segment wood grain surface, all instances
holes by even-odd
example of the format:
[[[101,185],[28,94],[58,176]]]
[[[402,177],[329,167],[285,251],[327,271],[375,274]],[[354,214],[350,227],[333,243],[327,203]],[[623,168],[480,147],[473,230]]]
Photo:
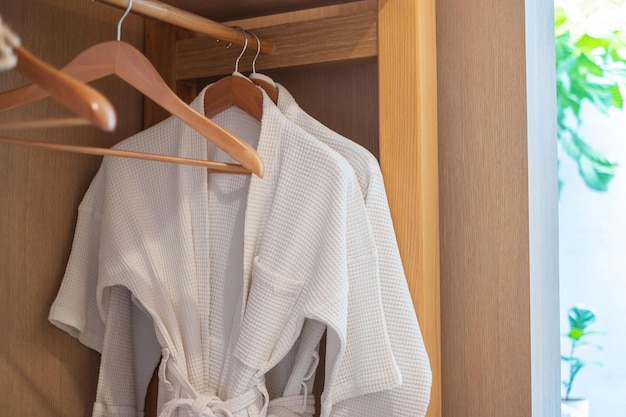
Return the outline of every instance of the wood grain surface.
[[[556,219],[556,163],[554,130],[531,127],[533,120],[556,121],[551,74],[554,70],[553,28],[550,20],[552,5],[542,1],[467,1],[437,0],[437,31],[439,142],[440,157],[442,362],[443,413],[446,417],[485,416],[558,416],[558,407],[547,408],[559,400],[553,396],[560,385],[558,377],[558,352],[553,349],[559,338],[558,328],[549,338],[532,331],[531,318],[535,316],[536,326],[552,328],[555,317],[548,314],[538,317],[537,312],[549,312],[549,306],[558,305],[558,294],[554,292],[556,254],[555,222],[551,227],[548,218]],[[534,212],[537,226],[531,229],[529,208],[532,194],[541,199],[545,213]],[[529,57],[539,53],[545,58],[540,61],[534,58],[531,77],[527,65]],[[527,45],[527,34],[538,29],[542,33]],[[541,274],[531,279],[531,261]],[[536,386],[545,388],[544,394],[532,396]],[[548,349],[532,349],[532,345],[547,343]],[[538,181],[541,171],[554,173]],[[541,284],[531,291],[531,281]],[[529,90],[536,99],[529,102]],[[537,365],[546,367],[537,374]],[[528,177],[536,178],[531,185]]]
[[[441,416],[440,331],[439,252],[438,146],[437,137],[437,102],[436,55],[434,1],[390,0],[380,0],[379,5],[378,30],[379,36],[379,92],[380,148],[381,166],[387,190],[390,208],[407,279],[419,320],[431,364],[433,379],[428,417]]]
[[[272,25],[267,21],[268,26],[256,28],[243,23],[244,27],[251,30],[260,37],[270,39],[278,45],[274,53],[259,56],[256,65],[257,70],[264,70],[334,62],[355,59],[377,57],[377,36],[376,29],[377,15],[375,11],[365,11],[358,14]],[[233,47],[227,50],[225,45],[207,37],[195,37],[178,42],[176,53],[176,78],[180,80],[227,74],[233,72],[235,60],[242,48]],[[255,52],[247,52],[241,62],[240,72],[249,71]],[[250,36],[249,43],[257,42],[252,35]]]
[[[72,241],[78,205],[100,163],[100,157],[46,151],[0,144],[0,325],[0,389],[4,393],[0,399],[0,415],[9,416],[91,417],[98,372],[99,355],[48,322],[47,314],[61,282]],[[20,1],[0,0],[0,11],[4,20],[21,36],[23,45],[43,60],[59,68],[82,50],[99,41],[115,39],[116,24],[121,13],[105,6],[78,0],[26,0]],[[91,85],[111,100],[118,114],[118,127],[115,133],[106,133],[91,127],[58,128],[2,132],[10,135],[52,142],[100,146],[110,146],[139,129],[141,120],[141,96],[122,82],[106,78]],[[68,116],[68,111],[49,99],[0,115],[1,120]],[[124,23],[123,38],[142,47],[142,21],[132,16]],[[26,81],[15,71],[0,72],[0,89],[5,90],[23,85]]]

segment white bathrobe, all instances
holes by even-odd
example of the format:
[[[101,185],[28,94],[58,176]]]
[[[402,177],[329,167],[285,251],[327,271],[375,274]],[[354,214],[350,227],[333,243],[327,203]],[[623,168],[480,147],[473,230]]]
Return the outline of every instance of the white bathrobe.
[[[379,267],[383,305],[387,327],[394,355],[400,369],[403,383],[397,388],[342,402],[333,410],[333,416],[351,416],[372,417],[386,415],[419,417],[425,415],[429,403],[432,376],[427,355],[407,284],[399,253],[388,205],[383,179],[378,162],[370,152],[358,144],[336,133],[306,113],[282,85],[276,83],[279,93],[277,106],[287,118],[344,157],[354,170],[364,199],[379,260]],[[300,375],[308,380],[295,380],[298,371],[293,371],[283,394],[288,396],[300,389],[300,385],[310,383],[311,379],[306,371],[307,365],[300,365]],[[272,80],[260,74],[254,75],[272,84]],[[320,328],[313,330],[317,325],[311,325],[309,330],[321,334]],[[284,375],[282,362],[275,370]],[[395,410],[391,415],[388,410]]]
[[[79,217],[71,255],[63,282],[49,315],[52,322],[103,354],[94,416],[141,416],[148,379],[160,354],[159,412],[161,416],[265,416],[270,402],[264,376],[293,348],[305,322],[327,326],[326,365],[321,416],[330,416],[344,402],[399,387],[402,381],[389,338],[380,286],[378,258],[363,198],[352,168],[344,159],[287,120],[264,94],[263,122],[259,123],[234,107],[216,116],[215,121],[255,146],[265,164],[265,178],[209,173],[202,168],[127,159],[105,158],[79,209]],[[172,118],[121,143],[119,148],[212,160],[230,160],[205,139],[176,118]],[[202,114],[203,93],[191,105]],[[387,415],[397,415],[391,403]]]

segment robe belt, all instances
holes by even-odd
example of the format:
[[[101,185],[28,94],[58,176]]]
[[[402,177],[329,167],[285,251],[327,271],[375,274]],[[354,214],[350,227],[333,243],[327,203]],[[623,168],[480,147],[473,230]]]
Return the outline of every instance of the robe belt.
[[[224,401],[215,395],[199,394],[194,399],[186,398],[178,398],[168,401],[164,406],[158,417],[167,417],[174,416],[177,410],[187,410],[194,417],[234,417],[235,413],[244,410],[260,398],[265,396],[261,389],[257,387],[253,387],[252,389],[237,397]]]
[[[263,398],[263,405],[260,414],[265,416],[269,402],[269,395],[263,380],[239,396],[224,401],[214,394],[206,393],[198,393],[190,383],[170,361],[170,351],[165,348],[162,352],[162,359],[158,377],[173,389],[177,387],[189,397],[175,398],[165,403],[158,417],[174,417],[178,410],[185,410],[194,417],[231,417]]]

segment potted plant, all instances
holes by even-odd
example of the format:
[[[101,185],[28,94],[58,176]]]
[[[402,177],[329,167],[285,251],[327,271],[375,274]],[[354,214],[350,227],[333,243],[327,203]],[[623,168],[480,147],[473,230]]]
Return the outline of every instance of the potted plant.
[[[567,379],[562,381],[565,393],[562,399],[562,416],[581,417],[589,417],[589,404],[588,399],[579,397],[572,397],[571,394],[573,385],[580,372],[588,363],[578,356],[578,348],[585,346],[589,346],[601,350],[601,346],[596,344],[592,344],[587,341],[589,336],[603,333],[601,332],[587,329],[596,321],[596,316],[593,310],[588,307],[577,305],[568,310],[569,331],[564,335],[569,339],[570,343],[569,355],[561,355],[561,359],[568,365],[569,370]],[[599,364],[597,361],[593,364]]]

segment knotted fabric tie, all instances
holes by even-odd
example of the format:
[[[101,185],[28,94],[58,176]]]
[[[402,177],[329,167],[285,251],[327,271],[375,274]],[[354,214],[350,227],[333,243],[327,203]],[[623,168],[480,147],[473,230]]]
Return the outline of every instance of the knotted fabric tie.
[[[260,415],[265,416],[269,403],[269,395],[263,380],[259,382],[241,395],[225,401],[213,394],[198,392],[181,373],[172,361],[170,350],[165,347],[162,351],[162,359],[159,371],[159,379],[171,387],[179,387],[180,391],[185,393],[186,398],[175,398],[165,403],[158,417],[174,417],[178,410],[185,410],[193,417],[234,417],[236,413],[246,409],[263,397],[263,403]]]
[[[247,408],[261,397],[264,397],[265,408],[268,400],[265,390],[258,387],[253,387],[252,389],[237,397],[223,402],[219,397],[212,395],[200,394],[193,398],[178,398],[168,401],[159,415],[159,417],[169,417],[174,416],[177,410],[187,410],[194,417],[234,417],[234,413],[236,413]]]

